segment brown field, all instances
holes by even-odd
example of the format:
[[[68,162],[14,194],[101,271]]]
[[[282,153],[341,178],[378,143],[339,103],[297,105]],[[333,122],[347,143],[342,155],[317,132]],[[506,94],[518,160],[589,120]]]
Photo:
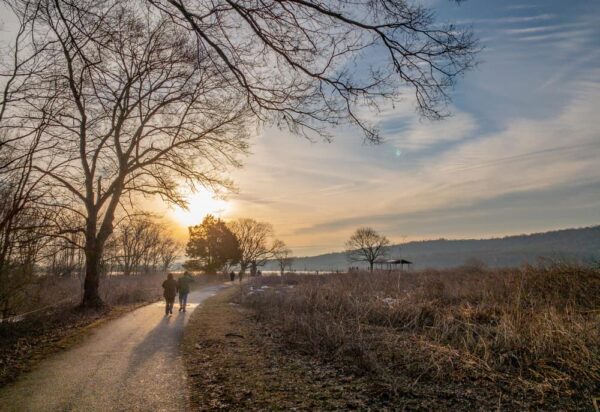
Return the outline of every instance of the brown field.
[[[516,408],[573,409],[592,410],[592,397],[600,395],[600,270],[570,265],[547,265],[516,269],[490,270],[474,266],[442,271],[358,273],[321,276],[293,275],[255,279],[244,287],[238,298],[241,303],[254,310],[258,321],[267,327],[284,348],[315,356],[328,363],[333,362],[358,375],[369,375],[381,397],[392,401],[408,397],[439,397],[441,404],[452,404],[459,397],[468,404]]]

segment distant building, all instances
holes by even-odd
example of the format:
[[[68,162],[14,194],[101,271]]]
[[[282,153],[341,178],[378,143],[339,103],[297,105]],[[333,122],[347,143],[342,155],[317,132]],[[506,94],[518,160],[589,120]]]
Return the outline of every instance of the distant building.
[[[387,259],[385,260],[376,260],[374,263],[374,267],[379,269],[396,270],[398,269],[398,265],[400,265],[400,269],[404,271],[404,265],[407,265],[408,270],[413,263],[413,262],[403,259]]]

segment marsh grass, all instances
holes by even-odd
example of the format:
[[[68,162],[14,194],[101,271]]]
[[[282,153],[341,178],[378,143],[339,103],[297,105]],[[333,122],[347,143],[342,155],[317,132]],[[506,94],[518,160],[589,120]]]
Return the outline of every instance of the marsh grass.
[[[44,309],[62,308],[74,306],[82,299],[82,281],[76,277],[61,277],[43,276],[28,285],[24,286],[14,314],[19,315]],[[102,278],[100,286],[100,294],[105,303],[109,305],[120,305],[154,301],[162,296],[161,286],[164,276],[163,274],[149,274],[137,276],[109,276]]]
[[[270,326],[288,347],[325,359],[339,361],[358,372],[372,374],[391,396],[403,392],[407,376],[410,381],[457,382],[480,382],[539,399],[549,396],[587,399],[600,390],[600,270],[572,265],[551,264],[513,269],[490,270],[475,266],[442,271],[354,273],[322,276],[292,275],[256,279],[244,287],[239,297],[241,302],[254,309],[259,320]]]

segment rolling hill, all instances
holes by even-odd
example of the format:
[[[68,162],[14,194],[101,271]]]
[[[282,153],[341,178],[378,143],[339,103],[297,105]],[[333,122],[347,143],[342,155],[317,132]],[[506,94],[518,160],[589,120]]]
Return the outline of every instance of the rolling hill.
[[[476,259],[491,267],[516,266],[526,263],[534,263],[541,258],[590,262],[600,258],[600,226],[552,231],[548,232],[486,239],[449,240],[443,239],[412,242],[389,246],[388,258],[403,258],[413,262],[415,268],[441,268],[459,266],[472,259]],[[346,270],[349,265],[344,252],[338,252],[309,257],[301,257],[296,259],[293,266],[294,270]],[[265,266],[265,270],[277,270],[275,262],[270,262]]]

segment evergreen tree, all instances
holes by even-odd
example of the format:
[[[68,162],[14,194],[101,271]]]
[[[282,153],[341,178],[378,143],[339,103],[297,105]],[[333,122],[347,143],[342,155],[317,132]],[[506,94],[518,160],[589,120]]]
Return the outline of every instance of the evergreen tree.
[[[224,222],[211,215],[207,215],[200,225],[189,227],[190,238],[187,244],[186,250],[186,254],[190,259],[185,262],[184,267],[189,270],[202,270],[208,273],[214,273],[225,265],[230,265],[237,264],[241,257],[240,245],[236,237],[227,226]]]

